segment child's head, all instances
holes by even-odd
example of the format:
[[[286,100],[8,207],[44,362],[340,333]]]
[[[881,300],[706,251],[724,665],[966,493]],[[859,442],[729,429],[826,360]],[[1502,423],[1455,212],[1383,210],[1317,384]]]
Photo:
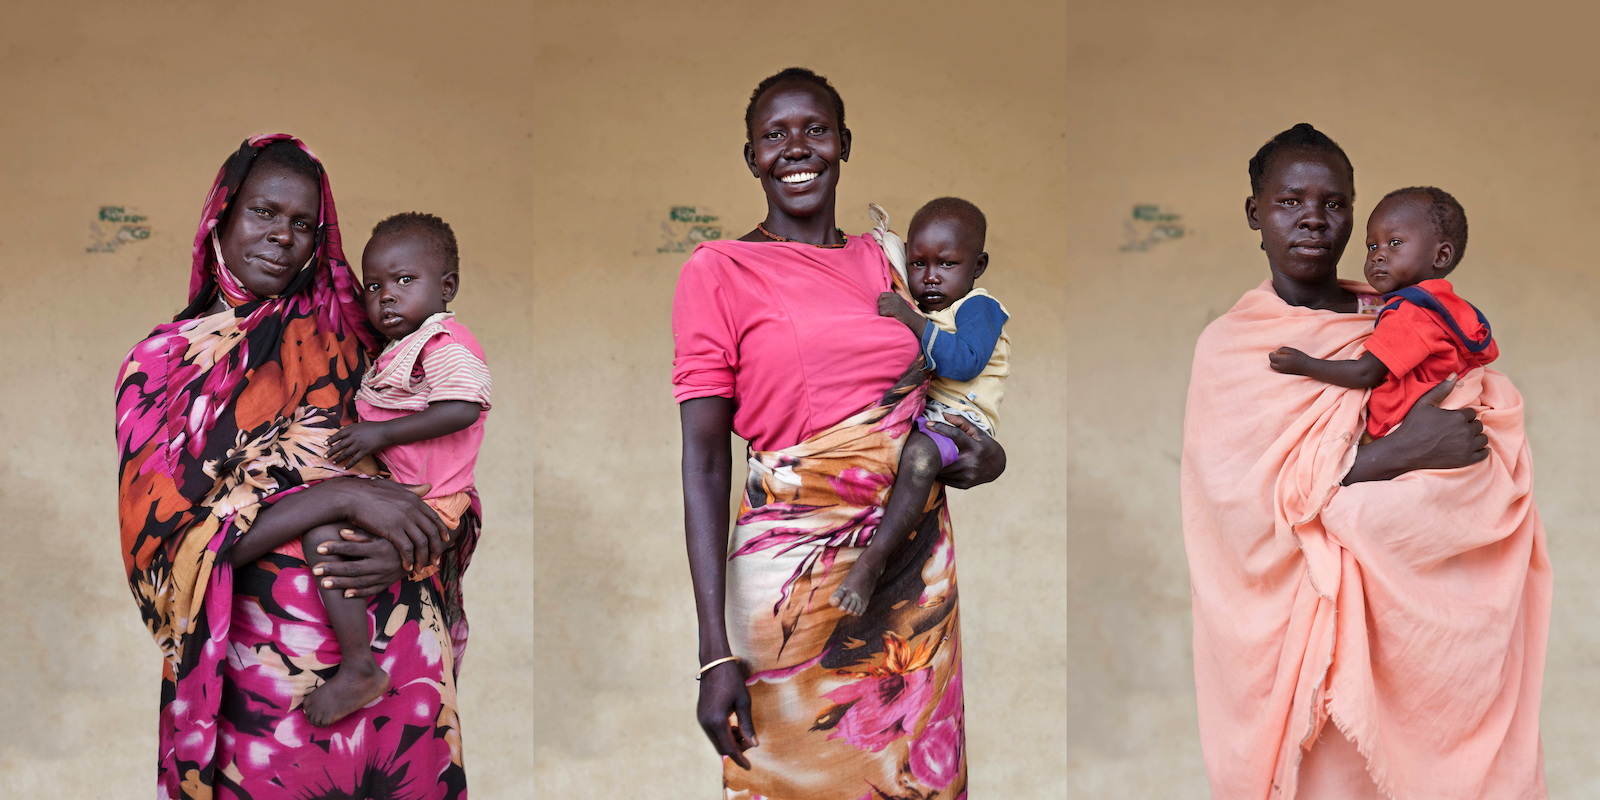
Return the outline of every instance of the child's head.
[[[1374,209],[1368,221],[1365,275],[1370,285],[1381,293],[1387,294],[1423,281],[1447,276],[1462,259],[1467,242],[1467,223],[1464,209],[1453,196],[1435,187],[1410,187],[1391,192]]]
[[[362,255],[363,288],[362,296],[371,323],[388,339],[397,340],[417,330],[428,317],[447,310],[447,303],[453,300],[458,288],[459,253],[455,236],[449,225],[436,216],[406,211],[385,219],[376,225]]]
[[[975,279],[983,274],[988,264],[988,254],[983,252],[986,234],[986,218],[974,204],[960,198],[944,197],[933,200],[916,212],[908,228],[907,254],[908,288],[924,312],[943,310],[967,295],[973,287]]]

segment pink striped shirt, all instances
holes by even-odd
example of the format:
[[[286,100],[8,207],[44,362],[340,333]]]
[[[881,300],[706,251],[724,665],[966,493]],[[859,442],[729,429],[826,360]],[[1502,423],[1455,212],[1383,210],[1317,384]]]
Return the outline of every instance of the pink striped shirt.
[[[361,421],[387,421],[426,409],[429,403],[456,400],[479,403],[484,411],[470,427],[443,437],[387,447],[377,454],[398,482],[433,484],[427,498],[443,497],[473,488],[475,463],[483,437],[492,386],[483,351],[468,329],[455,320],[453,314],[431,316],[418,331],[387,346],[367,374],[355,401]]]

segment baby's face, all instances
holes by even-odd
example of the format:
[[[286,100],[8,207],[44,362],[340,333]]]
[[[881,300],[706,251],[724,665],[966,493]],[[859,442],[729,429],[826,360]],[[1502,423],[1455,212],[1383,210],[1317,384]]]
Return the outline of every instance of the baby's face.
[[[1382,201],[1370,216],[1367,227],[1367,257],[1364,269],[1369,284],[1380,293],[1387,294],[1431,278],[1442,277],[1447,274],[1451,255],[1429,213],[1429,201],[1421,195],[1398,195]]]
[[[371,322],[388,340],[397,340],[416,331],[429,316],[447,310],[446,304],[455,296],[458,275],[453,271],[445,273],[446,266],[442,254],[423,236],[400,233],[369,241],[362,257],[363,283],[362,298]]]
[[[909,289],[923,312],[943,310],[967,295],[972,289],[975,280],[987,267],[987,254],[980,252],[976,236],[956,217],[941,216],[919,221],[919,225],[910,231],[907,246],[907,265]]]

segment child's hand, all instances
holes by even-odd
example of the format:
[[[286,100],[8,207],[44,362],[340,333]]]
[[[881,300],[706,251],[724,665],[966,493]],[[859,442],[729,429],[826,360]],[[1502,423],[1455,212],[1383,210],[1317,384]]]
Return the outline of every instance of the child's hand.
[[[344,427],[329,436],[328,459],[341,466],[347,468],[390,444],[384,433],[384,425],[376,422],[359,422]]]
[[[880,294],[878,301],[878,307],[880,316],[897,318],[904,323],[907,316],[913,314],[920,315],[904,298],[895,292],[887,291]]]
[[[1304,375],[1307,363],[1312,359],[1304,353],[1296,349],[1285,346],[1281,347],[1269,354],[1269,359],[1272,369],[1281,373],[1296,375]]]
[[[889,317],[897,320],[908,327],[919,338],[923,335],[927,320],[921,313],[902,296],[892,291],[880,293],[878,300],[879,316]]]

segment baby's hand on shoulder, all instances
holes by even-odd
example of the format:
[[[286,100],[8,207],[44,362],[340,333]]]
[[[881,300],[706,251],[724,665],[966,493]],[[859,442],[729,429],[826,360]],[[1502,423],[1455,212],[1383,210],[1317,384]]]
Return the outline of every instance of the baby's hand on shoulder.
[[[1301,351],[1285,346],[1277,349],[1269,354],[1269,361],[1273,370],[1282,373],[1302,376],[1310,357]]]
[[[344,427],[333,433],[328,440],[328,459],[343,467],[347,468],[389,445],[382,424],[377,422],[358,422]]]

